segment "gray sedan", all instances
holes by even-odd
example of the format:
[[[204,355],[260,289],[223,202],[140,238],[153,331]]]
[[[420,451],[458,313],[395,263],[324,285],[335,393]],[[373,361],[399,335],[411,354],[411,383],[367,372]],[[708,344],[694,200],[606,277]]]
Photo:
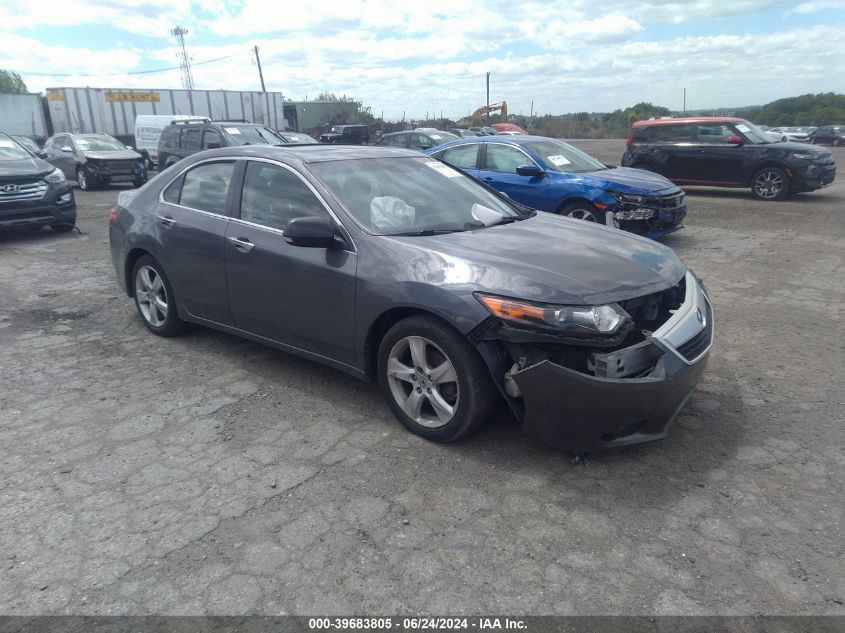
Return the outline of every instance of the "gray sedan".
[[[273,147],[243,146],[200,152],[169,168],[139,190],[122,192],[110,219],[110,249],[119,284],[134,301],[144,325],[155,334],[169,336],[183,331],[187,322],[210,326],[305,357],[380,384],[393,414],[411,431],[434,441],[452,441],[478,428],[503,401],[529,434],[560,447],[581,452],[664,438],[669,424],[687,400],[704,369],[713,334],[712,307],[698,278],[666,246],[613,229],[526,209],[449,166],[409,150],[368,147],[287,146]]]

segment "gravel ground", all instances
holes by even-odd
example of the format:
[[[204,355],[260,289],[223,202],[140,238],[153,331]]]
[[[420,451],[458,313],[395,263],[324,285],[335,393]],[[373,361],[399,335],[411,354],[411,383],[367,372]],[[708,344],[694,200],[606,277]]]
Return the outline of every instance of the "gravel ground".
[[[588,466],[572,466],[567,454],[526,439],[505,411],[477,434],[454,445],[435,445],[409,435],[391,416],[376,388],[324,367],[204,328],[169,341],[149,335],[116,285],[108,254],[107,217],[118,191],[78,192],[80,235],[43,232],[0,237],[0,614],[483,613],[570,614],[845,614],[843,396],[845,279],[845,172],[834,187],[779,203],[756,202],[747,191],[690,190],[687,228],[664,240],[704,278],[715,304],[717,336],[705,378],[666,441],[598,455]],[[585,141],[578,144],[608,162],[618,162],[624,141]],[[845,166],[845,149],[833,148],[840,166]]]

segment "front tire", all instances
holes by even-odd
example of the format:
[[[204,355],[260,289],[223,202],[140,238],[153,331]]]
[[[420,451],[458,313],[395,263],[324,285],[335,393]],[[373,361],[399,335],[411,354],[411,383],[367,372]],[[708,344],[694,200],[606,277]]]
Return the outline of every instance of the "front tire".
[[[135,179],[133,183],[134,188],[138,188],[142,186],[147,182],[147,178],[138,178],[140,179]]]
[[[154,333],[160,336],[173,336],[182,332],[186,325],[179,317],[176,306],[175,295],[168,279],[162,267],[153,257],[146,255],[139,258],[133,268],[132,278],[134,287],[134,295],[136,307],[145,326]]]
[[[92,188],[92,184],[85,173],[83,167],[78,167],[76,174],[76,179],[80,189],[84,191],[90,191]]]
[[[751,184],[752,193],[755,198],[766,201],[777,200],[781,200],[788,194],[790,185],[789,180],[786,174],[783,170],[773,167],[767,167],[760,170],[752,177]]]
[[[595,223],[604,224],[604,219],[592,203],[584,200],[576,200],[565,205],[559,212],[560,215]]]
[[[434,317],[421,315],[407,318],[395,324],[387,333],[380,344],[378,356],[378,378],[388,406],[401,423],[413,433],[431,441],[448,442],[456,440],[470,433],[482,425],[492,414],[497,395],[487,368],[477,351],[461,334]]]
[[[841,145],[841,141],[838,139],[834,139],[832,143],[833,147],[837,147]]]

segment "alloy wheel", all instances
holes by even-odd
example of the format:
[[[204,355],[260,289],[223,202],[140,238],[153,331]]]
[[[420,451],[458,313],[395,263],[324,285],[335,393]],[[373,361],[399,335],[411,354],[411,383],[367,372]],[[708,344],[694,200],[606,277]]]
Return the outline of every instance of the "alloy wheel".
[[[149,266],[143,266],[137,270],[135,281],[135,293],[140,311],[145,320],[154,327],[162,327],[166,320],[168,312],[168,296],[162,278],[155,269]]]
[[[575,219],[578,219],[590,222],[596,222],[595,216],[589,210],[577,208],[573,209],[568,213],[566,215]]]
[[[83,170],[79,169],[77,172],[77,182],[81,190],[87,190],[88,188],[87,178]]]
[[[453,419],[457,410],[459,395],[459,388],[457,375],[454,365],[442,349],[426,338],[419,336],[409,336],[398,340],[389,353],[386,371],[391,394],[404,413],[417,424],[429,428],[443,427]]]
[[[776,171],[770,170],[764,170],[758,174],[754,182],[754,189],[756,194],[763,199],[774,199],[780,195],[785,185],[785,181],[781,174]]]

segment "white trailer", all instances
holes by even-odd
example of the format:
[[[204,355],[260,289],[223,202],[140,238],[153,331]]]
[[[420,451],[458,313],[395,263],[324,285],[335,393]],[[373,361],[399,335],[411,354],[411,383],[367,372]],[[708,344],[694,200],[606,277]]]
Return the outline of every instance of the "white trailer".
[[[0,94],[0,132],[4,132],[10,135],[19,135],[34,138],[44,138],[49,135],[40,94]]]
[[[287,129],[288,124],[284,117],[284,106],[283,95],[277,92],[190,90],[142,90],[60,87],[47,89],[47,96],[54,133],[65,132],[103,132],[111,135],[130,145],[135,145],[135,120],[138,115],[188,115],[209,118],[213,120],[244,120],[249,122],[260,123],[279,130]]]

